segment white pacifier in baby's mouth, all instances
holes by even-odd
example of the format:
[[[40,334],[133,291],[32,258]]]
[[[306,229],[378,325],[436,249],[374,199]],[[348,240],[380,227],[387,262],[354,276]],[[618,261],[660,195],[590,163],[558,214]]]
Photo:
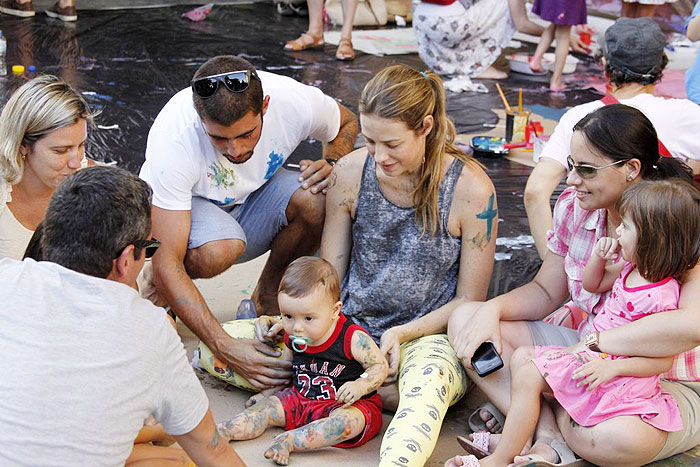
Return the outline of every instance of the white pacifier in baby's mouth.
[[[308,346],[312,341],[312,339],[308,337],[301,337],[289,335],[289,341],[292,347],[295,351],[300,353],[305,352]]]

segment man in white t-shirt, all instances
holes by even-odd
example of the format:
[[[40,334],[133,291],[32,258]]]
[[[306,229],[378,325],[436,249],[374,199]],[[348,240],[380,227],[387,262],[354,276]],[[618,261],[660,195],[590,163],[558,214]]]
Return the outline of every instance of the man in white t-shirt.
[[[278,314],[277,287],[286,266],[297,257],[314,254],[319,248],[325,213],[325,194],[334,161],[352,150],[358,131],[357,119],[351,112],[315,87],[304,85],[290,78],[256,70],[249,62],[235,56],[219,56],[208,61],[196,71],[191,87],[178,92],[159,113],[149,133],[145,161],[139,175],[153,187],[153,232],[164,244],[153,260],[153,274],[158,295],[217,356],[259,389],[288,383],[290,364],[275,357],[279,352],[254,339],[235,339],[225,334],[191,279],[217,276],[234,264],[250,260],[270,250],[270,256],[249,302],[259,314]],[[329,143],[325,158],[317,161],[301,160],[301,171],[286,170],[282,165],[300,142],[310,138]]]
[[[605,74],[611,85],[611,93],[619,102],[640,109],[654,125],[660,140],[673,156],[681,159],[692,168],[695,173],[700,172],[700,138],[696,137],[700,125],[700,107],[687,99],[667,99],[653,95],[655,83],[659,81],[668,60],[664,53],[665,37],[658,25],[649,18],[620,18],[606,31],[601,60],[605,69]],[[598,100],[574,107],[563,115],[539,158],[525,188],[524,201],[531,231],[541,258],[546,254],[546,234],[552,225],[552,213],[550,198],[567,170],[566,158],[570,153],[570,143],[574,125],[585,116],[605,104]]]
[[[38,253],[44,261],[4,259],[0,261],[0,304],[0,355],[3,361],[3,376],[0,381],[0,465],[75,466],[123,466],[133,448],[135,439],[148,416],[154,416],[198,465],[244,465],[227,443],[219,440],[206,395],[187,360],[183,345],[164,311],[138,295],[135,281],[146,260],[159,245],[150,235],[150,189],[144,181],[120,168],[92,167],[77,172],[63,182],[53,196],[38,232]]]

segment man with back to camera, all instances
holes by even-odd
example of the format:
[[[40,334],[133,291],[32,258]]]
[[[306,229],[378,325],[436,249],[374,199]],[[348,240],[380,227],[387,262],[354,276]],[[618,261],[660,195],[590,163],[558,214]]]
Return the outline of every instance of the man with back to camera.
[[[235,56],[219,56],[211,59],[198,69],[190,87],[179,92],[162,109],[149,132],[145,162],[139,175],[153,187],[153,232],[164,244],[153,260],[153,275],[158,294],[213,353],[259,389],[285,384],[291,374],[288,362],[275,358],[280,353],[255,339],[234,339],[224,332],[193,282],[194,278],[215,277],[235,263],[242,263],[271,251],[250,301],[240,303],[238,317],[245,314],[246,308],[256,310],[249,315],[278,314],[276,292],[282,274],[288,264],[297,257],[314,254],[319,248],[325,213],[325,192],[334,161],[352,150],[359,129],[355,115],[316,88],[299,83],[290,78],[256,70],[249,62]],[[326,159],[300,161],[301,172],[279,169],[298,144],[310,137],[328,143]]]
[[[205,393],[188,362],[183,345],[164,311],[138,295],[135,281],[146,260],[158,247],[158,241],[151,237],[150,190],[146,183],[127,171],[112,167],[91,167],[74,173],[59,186],[51,200],[44,220],[33,240],[39,241],[42,261],[5,259],[0,261],[0,304],[0,353],[4,358],[0,392],[0,465],[74,466],[79,465],[123,465],[134,447],[134,441],[146,418],[153,415],[198,465],[219,466],[244,465],[227,443],[219,439]]]

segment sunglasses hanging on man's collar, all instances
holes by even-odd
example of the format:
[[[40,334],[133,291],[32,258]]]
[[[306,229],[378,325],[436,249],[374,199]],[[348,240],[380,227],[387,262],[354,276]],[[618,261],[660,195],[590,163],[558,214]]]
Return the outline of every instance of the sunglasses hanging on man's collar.
[[[204,99],[210,98],[216,93],[219,88],[219,83],[223,83],[226,88],[231,92],[236,93],[244,92],[249,87],[251,78],[259,79],[255,70],[242,70],[229,72],[198,78],[192,81],[191,86],[193,91],[199,98]]]

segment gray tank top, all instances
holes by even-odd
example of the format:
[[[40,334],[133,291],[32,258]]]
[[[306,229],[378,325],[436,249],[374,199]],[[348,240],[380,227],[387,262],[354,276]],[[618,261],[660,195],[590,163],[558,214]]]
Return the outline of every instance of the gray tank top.
[[[367,330],[377,342],[386,329],[412,321],[440,307],[455,297],[459,267],[461,240],[450,235],[448,229],[448,219],[455,186],[465,164],[456,158],[449,168],[439,190],[439,202],[440,227],[432,237],[429,231],[421,237],[422,229],[416,221],[415,207],[400,207],[389,201],[381,191],[376,175],[374,160],[369,154],[365,161],[356,208],[356,218],[352,227],[352,248],[349,269],[342,283],[341,299],[344,304],[341,311]]]

